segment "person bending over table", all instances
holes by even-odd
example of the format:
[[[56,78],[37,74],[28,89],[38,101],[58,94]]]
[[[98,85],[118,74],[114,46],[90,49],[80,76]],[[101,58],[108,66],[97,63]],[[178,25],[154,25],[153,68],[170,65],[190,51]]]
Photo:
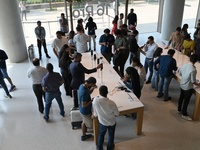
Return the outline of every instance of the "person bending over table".
[[[190,56],[190,62],[186,64],[185,64],[180,68],[179,72],[181,76],[180,89],[181,90],[179,99],[178,104],[178,113],[182,113],[182,118],[186,120],[191,121],[192,119],[188,116],[187,112],[187,108],[191,97],[194,90],[193,87],[193,85],[200,86],[200,83],[197,83],[196,77],[197,71],[196,67],[194,65],[197,61],[198,60],[198,56],[195,54],[194,54]]]
[[[82,126],[82,133],[81,140],[84,141],[87,139],[92,137],[92,135],[90,134],[86,134],[87,130],[87,128],[91,128],[93,127],[92,114],[92,102],[93,100],[90,95],[97,86],[95,85],[96,83],[96,79],[93,77],[89,77],[84,83],[80,85],[78,92],[78,98],[80,103],[79,107],[81,116],[83,121]]]

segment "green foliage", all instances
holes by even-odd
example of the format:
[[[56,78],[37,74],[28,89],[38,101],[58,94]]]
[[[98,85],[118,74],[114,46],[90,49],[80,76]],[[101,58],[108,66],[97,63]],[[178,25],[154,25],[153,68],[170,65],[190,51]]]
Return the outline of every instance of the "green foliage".
[[[63,2],[63,0],[24,0],[22,1],[27,2],[25,3],[28,4],[36,4],[43,3],[56,2]],[[22,0],[17,0],[18,2],[18,4]]]

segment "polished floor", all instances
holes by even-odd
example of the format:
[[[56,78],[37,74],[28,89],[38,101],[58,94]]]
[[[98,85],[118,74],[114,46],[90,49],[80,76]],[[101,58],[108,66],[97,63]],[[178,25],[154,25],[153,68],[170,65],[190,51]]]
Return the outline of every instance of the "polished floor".
[[[27,71],[31,64],[29,60],[24,61],[24,62],[12,64],[8,62],[8,70],[9,74],[17,88],[18,89],[10,94],[14,97],[11,99],[4,98],[4,93],[3,89],[0,89],[0,150],[95,150],[96,147],[92,138],[89,140],[83,142],[80,140],[81,136],[81,129],[72,130],[70,119],[70,109],[73,105],[72,98],[65,96],[63,85],[61,88],[63,101],[66,114],[65,118],[59,115],[59,109],[56,101],[53,101],[50,113],[50,122],[46,123],[37,108],[37,103],[31,87],[31,81],[27,76]],[[117,122],[115,140],[115,150],[200,150],[200,121],[187,121],[182,119],[180,115],[176,113],[177,107],[177,103],[179,95],[179,85],[177,81],[172,80],[169,93],[172,98],[172,101],[165,102],[155,96],[158,94],[150,86],[145,84],[142,92],[141,101],[144,105],[143,131],[141,136],[137,136],[135,132],[135,120],[123,116],[117,117]],[[47,40],[49,53],[52,58],[47,60],[44,55],[40,65],[44,66],[50,61],[54,66],[56,71],[59,72],[57,60],[53,53],[52,49],[50,45],[54,37],[48,34],[48,38]],[[145,34],[140,34],[138,41],[139,45],[143,45],[145,43],[148,36],[153,35],[159,46],[164,47],[167,42],[162,40],[159,33],[147,33]],[[33,44],[36,45],[35,34],[33,32],[36,24],[32,24],[27,27],[25,33],[27,45]],[[28,13],[30,19],[34,22],[43,17],[50,18],[37,11]],[[192,116],[195,99],[195,95],[192,96],[188,109],[189,116]],[[98,35],[102,35],[104,26],[103,26],[102,30],[99,30]],[[35,56],[38,57],[37,49],[35,46]],[[59,16],[51,13],[51,18]],[[189,32],[193,33],[194,29],[190,28]],[[144,62],[144,57],[141,57],[142,62]],[[55,31],[52,31],[52,35],[54,35]],[[105,148],[107,138],[106,136],[105,143]],[[11,86],[6,82],[9,88]]]
[[[31,81],[27,76],[27,71],[31,64],[27,59],[25,62],[14,64],[8,64],[9,74],[17,88],[17,90],[11,93],[13,97],[12,99],[5,99],[3,96],[4,91],[0,88],[0,150],[36,150],[34,149],[43,150],[61,150],[65,149],[70,150],[93,150],[96,148],[92,139],[83,142],[80,140],[81,136],[81,129],[72,130],[70,120],[70,109],[73,105],[72,100],[70,97],[65,96],[63,86],[61,87],[62,95],[66,113],[66,117],[62,118],[59,114],[59,110],[56,101],[53,102],[50,113],[50,122],[46,123],[43,118],[43,115],[38,112],[36,99],[31,88]],[[117,118],[117,123],[115,140],[116,144],[116,150],[130,150],[134,149],[141,150],[200,150],[200,121],[187,121],[182,119],[180,115],[176,113],[177,107],[177,102],[179,95],[179,84],[173,79],[170,86],[170,96],[172,96],[172,100],[167,102],[161,101],[163,100],[156,97],[157,92],[151,89],[150,85],[144,85],[142,92],[141,102],[143,103],[145,108],[144,115],[142,135],[138,137],[135,133],[135,121],[134,119],[121,116]],[[152,35],[156,37],[156,41],[160,46],[164,46],[162,41],[160,41],[160,33],[150,33],[148,34],[141,34],[139,37],[139,44],[141,45],[146,41],[146,37]],[[52,57],[51,59],[47,59],[43,56],[41,63],[42,66],[45,66],[47,62],[51,62],[55,66],[55,71],[59,71],[57,60],[49,46],[48,45],[49,52]],[[193,95],[188,110],[189,115],[192,116],[195,98]],[[35,48],[36,56],[37,58],[37,48]],[[140,60],[144,60],[142,56]],[[11,86],[7,83],[8,87]]]

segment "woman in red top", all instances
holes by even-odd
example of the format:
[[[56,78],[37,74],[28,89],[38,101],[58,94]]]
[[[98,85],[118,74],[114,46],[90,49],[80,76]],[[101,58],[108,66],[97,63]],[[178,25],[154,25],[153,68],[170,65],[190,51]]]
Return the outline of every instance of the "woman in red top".
[[[118,19],[118,15],[116,15],[112,23],[113,25],[111,32],[112,36],[117,29],[117,24],[119,17]]]

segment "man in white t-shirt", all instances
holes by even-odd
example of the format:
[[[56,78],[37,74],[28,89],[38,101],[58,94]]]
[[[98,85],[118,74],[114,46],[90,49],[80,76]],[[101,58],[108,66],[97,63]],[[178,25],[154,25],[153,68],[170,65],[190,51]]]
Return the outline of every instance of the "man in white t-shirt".
[[[26,7],[24,2],[22,1],[20,1],[19,6],[21,13],[21,18],[23,21],[23,15],[25,18],[25,20],[27,20],[26,15]]]
[[[89,36],[82,32],[81,28],[78,26],[77,28],[76,26],[77,33],[74,37],[74,41],[76,45],[77,51],[79,53],[83,53],[88,51],[87,41],[88,43],[90,40]]]
[[[123,24],[123,20],[124,16],[123,13],[120,13],[120,17],[117,23],[117,28],[120,29],[121,29],[121,28]]]
[[[30,67],[27,73],[29,79],[30,77],[32,80],[32,88],[37,99],[38,105],[38,110],[39,110],[42,115],[44,110],[43,98],[45,102],[45,93],[42,89],[41,83],[43,78],[48,72],[46,68],[40,66],[40,60],[38,58],[34,58],[32,61],[33,65],[31,68]]]
[[[113,150],[114,148],[114,137],[116,124],[116,120],[115,117],[119,115],[119,111],[114,101],[113,101],[108,98],[107,97],[108,92],[108,88],[104,85],[99,88],[100,97],[96,97],[93,102],[93,107],[94,113],[93,115],[98,118],[100,125],[98,140],[98,150],[102,150],[103,149],[104,137],[107,130],[108,130],[108,138],[107,149],[109,150]]]
[[[197,63],[198,57],[196,54],[192,54],[190,57],[190,62],[185,64],[179,69],[179,73],[181,77],[180,86],[181,90],[179,99],[178,104],[178,113],[182,113],[182,118],[186,120],[191,121],[192,119],[188,116],[187,109],[191,97],[194,92],[194,88],[193,85],[200,86],[200,83],[196,80],[197,70],[195,66],[196,61]]]
[[[61,31],[57,31],[56,34],[57,38],[55,38],[52,44],[52,46],[54,53],[58,59],[59,57],[59,53],[61,49],[63,46],[63,45],[68,44],[67,38],[63,36],[62,37],[62,32]]]

